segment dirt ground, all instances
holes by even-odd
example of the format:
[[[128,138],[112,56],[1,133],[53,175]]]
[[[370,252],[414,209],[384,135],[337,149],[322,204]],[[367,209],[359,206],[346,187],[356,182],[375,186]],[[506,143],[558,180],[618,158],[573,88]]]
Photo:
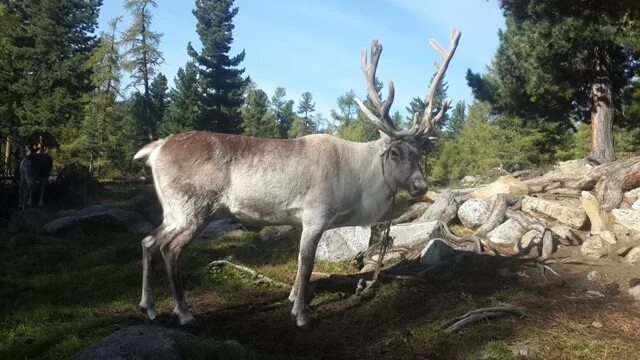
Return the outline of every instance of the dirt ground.
[[[533,260],[472,254],[463,255],[454,265],[426,276],[423,281],[403,280],[384,283],[371,300],[359,301],[353,296],[356,280],[369,275],[360,273],[349,263],[334,264],[318,262],[315,271],[336,274],[328,278],[318,277],[314,280],[315,296],[312,301],[312,327],[308,330],[297,329],[289,317],[288,289],[257,282],[246,274],[228,268],[218,269],[207,266],[210,261],[224,259],[245,265],[281,282],[292,284],[296,267],[296,239],[267,242],[251,231],[211,241],[196,241],[184,252],[182,262],[188,300],[199,326],[189,330],[203,338],[234,339],[247,348],[251,357],[260,359],[640,359],[640,306],[626,293],[632,278],[640,278],[640,267],[628,265],[615,258],[585,259],[580,254],[579,247],[560,247],[548,264],[557,275]],[[62,238],[44,237],[30,247],[14,250],[4,249],[10,235],[0,227],[0,359],[32,358],[63,359],[119,328],[135,324],[154,324],[177,327],[170,314],[172,307],[166,276],[160,265],[154,273],[159,316],[153,323],[138,312],[140,277],[140,237],[105,229],[85,229]],[[483,321],[449,334],[442,331],[441,322],[474,309],[504,303],[524,307],[537,315],[532,318],[506,317]],[[595,269],[601,276],[597,281],[587,281],[587,274]]]

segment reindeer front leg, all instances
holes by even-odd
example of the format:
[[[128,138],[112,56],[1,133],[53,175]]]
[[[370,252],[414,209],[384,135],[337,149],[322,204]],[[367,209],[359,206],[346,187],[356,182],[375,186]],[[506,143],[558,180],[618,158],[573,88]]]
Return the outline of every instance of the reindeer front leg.
[[[309,324],[309,316],[306,301],[306,291],[314,265],[316,249],[319,241],[326,227],[324,224],[303,224],[298,261],[298,270],[292,291],[290,297],[293,301],[293,305],[291,313],[293,319],[295,319],[297,327],[306,328]]]
[[[47,183],[47,179],[46,178],[42,178],[40,181],[40,196],[38,205],[41,207],[44,207],[43,200],[45,192],[45,188]]]

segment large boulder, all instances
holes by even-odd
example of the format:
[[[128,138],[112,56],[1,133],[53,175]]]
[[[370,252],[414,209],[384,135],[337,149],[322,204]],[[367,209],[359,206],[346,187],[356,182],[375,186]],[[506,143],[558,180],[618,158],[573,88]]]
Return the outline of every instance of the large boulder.
[[[557,163],[551,171],[546,174],[547,177],[559,177],[574,176],[576,177],[585,175],[595,167],[593,163],[587,159],[577,159]]]
[[[629,264],[631,265],[635,265],[640,263],[640,247],[634,247],[630,250],[629,250],[625,257],[625,261]]]
[[[393,239],[394,246],[403,246],[419,241],[424,241],[430,239],[439,221],[429,221],[431,222],[426,222],[406,224],[402,224],[391,226],[389,234]]]
[[[529,187],[520,180],[510,175],[500,176],[496,181],[470,194],[471,198],[490,198],[496,195],[501,194],[528,195],[529,191]]]
[[[145,235],[145,236],[149,234],[156,229],[156,226],[147,221],[138,221],[129,226],[128,231],[133,234],[140,235]]]
[[[351,227],[345,227],[337,228],[325,231],[319,242],[316,253],[316,259],[333,262],[347,260],[351,259],[361,252],[368,248],[371,236],[371,227],[353,226]]]
[[[199,238],[209,239],[216,238],[234,231],[242,231],[243,227],[234,223],[228,219],[220,219],[212,221],[206,227],[201,233]]]
[[[485,199],[469,199],[460,206],[458,210],[458,216],[464,227],[471,229],[476,229],[486,222],[491,214],[491,209],[492,205],[491,202]]]
[[[450,246],[447,242],[442,239],[434,238],[429,241],[425,247],[421,252],[420,262],[421,264],[429,266],[437,264],[443,261],[447,257],[457,252],[456,250]]]
[[[299,235],[297,230],[294,226],[290,225],[282,225],[278,226],[267,226],[262,229],[259,234],[261,240],[265,241],[269,241],[278,240],[283,238],[287,238]]]
[[[514,244],[514,253],[522,255],[527,255],[531,253],[538,248],[538,246],[542,243],[543,235],[540,231],[536,230],[528,230],[521,238],[521,239]]]
[[[487,238],[493,243],[501,245],[513,245],[517,243],[523,236],[526,232],[526,229],[516,221],[512,219],[508,219],[508,220],[498,226],[487,234]]]
[[[28,208],[28,209],[17,211],[11,218],[8,225],[8,229],[10,233],[28,232],[33,233],[39,233],[45,224],[51,221],[51,218],[44,210],[32,208]]]
[[[234,341],[223,341],[200,338],[187,332],[151,325],[139,325],[125,328],[117,331],[76,354],[70,359],[75,360],[155,360],[180,360],[194,358],[204,358],[201,354],[207,354],[206,358],[217,359],[247,359],[247,352],[240,344]]]
[[[454,219],[457,213],[458,205],[454,195],[451,191],[447,190],[440,194],[439,198],[430,206],[426,210],[415,222],[428,222],[440,220],[447,223]]]
[[[556,235],[560,243],[567,246],[574,245],[578,245],[582,243],[582,238],[578,232],[571,227],[567,225],[561,223],[557,223],[550,226],[550,229],[553,234]]]
[[[640,199],[640,187],[631,190],[624,193],[624,200],[629,203],[631,204],[635,202]]]
[[[562,202],[532,197],[525,197],[522,202],[522,209],[523,211],[535,216],[541,214],[557,220],[574,228],[578,229],[585,225],[587,217],[584,211],[581,207],[573,206]]]
[[[582,243],[581,250],[582,254],[588,257],[598,259],[607,256],[609,252],[609,245],[598,235],[593,235]]]
[[[77,212],[75,215],[61,218],[48,223],[44,227],[43,231],[48,234],[60,234],[65,233],[79,226],[90,225],[107,226],[117,228],[126,229],[135,222],[141,220],[141,216],[135,212],[127,210],[115,208],[109,205],[103,204],[98,204],[87,207]]]
[[[640,210],[632,209],[613,209],[611,213],[616,223],[630,230],[640,233]]]

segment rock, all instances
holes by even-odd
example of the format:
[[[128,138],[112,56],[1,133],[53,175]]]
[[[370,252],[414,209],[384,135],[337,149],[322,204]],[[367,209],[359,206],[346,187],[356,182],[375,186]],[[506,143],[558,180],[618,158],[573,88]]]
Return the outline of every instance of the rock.
[[[634,247],[631,246],[622,246],[616,250],[616,254],[619,256],[623,257],[627,255],[629,251]]]
[[[388,250],[384,257],[383,262],[385,264],[392,262],[396,262],[404,257],[404,253],[400,251],[393,251],[393,249],[388,249]],[[379,254],[375,254],[371,256],[371,260],[375,262],[377,262],[379,258]]]
[[[575,159],[577,160],[572,160],[561,162],[555,165],[553,169],[546,176],[553,177],[563,177],[567,175],[575,176],[586,175],[594,166],[589,160],[585,159]]]
[[[582,238],[576,233],[574,229],[567,225],[559,223],[556,223],[550,227],[551,232],[555,234],[559,239],[560,243],[567,246],[574,245],[578,245],[582,243]]]
[[[11,218],[8,225],[9,232],[15,234],[21,232],[39,233],[45,224],[51,221],[50,216],[43,210],[32,208],[28,208],[28,209],[17,211]]]
[[[558,201],[549,200],[531,197],[525,197],[522,202],[522,210],[532,215],[542,214],[555,219],[574,228],[581,228],[586,223],[587,219],[586,215],[582,208],[567,205]]]
[[[207,226],[202,232],[198,238],[216,238],[232,231],[241,229],[242,227],[233,223],[228,219],[219,219],[214,221],[213,221],[207,225]]]
[[[455,218],[458,207],[454,194],[450,191],[446,189],[440,196],[423,214],[416,222],[428,222],[440,220],[446,223],[448,223]]]
[[[125,229],[137,221],[141,220],[141,216],[132,211],[115,208],[111,206],[103,204],[99,204],[90,206],[79,211],[74,215],[60,218],[46,224],[43,229],[46,234],[61,234],[69,231],[79,226],[88,225],[96,225],[125,228]]]
[[[488,198],[500,194],[529,195],[529,187],[521,181],[509,175],[505,175],[500,177],[492,183],[470,194],[471,198]]]
[[[375,271],[376,268],[376,264],[372,263],[367,263],[369,264],[365,264],[361,270],[360,268],[360,273],[372,272]]]
[[[156,229],[156,226],[155,226],[149,222],[145,221],[138,221],[129,226],[128,231],[131,233],[141,235],[147,235],[149,234]]]
[[[460,206],[458,210],[458,216],[464,227],[471,229],[476,229],[486,222],[490,215],[492,206],[490,201],[483,199],[469,199]]]
[[[586,279],[591,282],[593,282],[597,281],[601,279],[601,277],[600,273],[594,270],[590,272],[587,275]]]
[[[421,202],[433,203],[439,199],[441,195],[440,193],[433,191],[427,191],[425,195],[423,195],[420,199]]]
[[[449,256],[457,252],[447,242],[442,239],[434,238],[429,241],[425,247],[421,252],[420,263],[424,265],[430,266],[439,263]]]
[[[28,246],[37,241],[37,236],[31,233],[17,233],[7,242],[6,247],[9,249],[14,249],[23,248]]]
[[[522,238],[526,231],[526,229],[520,225],[516,220],[509,219],[491,231],[487,234],[487,238],[493,243],[501,245],[511,245],[515,244]]]
[[[77,214],[78,210],[72,208],[70,209],[64,209],[60,210],[56,213],[56,217],[59,218],[64,217],[75,216],[73,215]]]
[[[590,221],[591,225],[591,232],[597,232],[611,229],[612,221],[611,216],[605,211],[601,208],[599,202],[596,197],[589,192],[583,191],[580,199],[583,209],[587,215]]]
[[[391,226],[389,234],[393,239],[394,246],[406,245],[417,241],[430,239],[438,223],[437,221],[432,221],[430,222],[413,223],[407,224],[402,224]]]
[[[581,247],[581,253],[586,256],[592,258],[598,259],[608,255],[608,245],[597,235],[593,235],[584,241]]]
[[[320,240],[316,253],[316,259],[333,262],[352,259],[360,252],[368,248],[371,236],[371,227],[345,227],[337,228],[325,231]]]
[[[633,248],[629,250],[625,257],[625,262],[631,265],[635,265],[639,263],[640,263],[640,247],[633,247]]]
[[[192,358],[195,354],[207,354],[207,358],[242,359],[247,359],[247,352],[240,344],[234,341],[221,341],[201,338],[183,331],[150,325],[137,325],[118,330],[100,341],[77,353],[70,359],[75,360],[114,360],[118,359],[137,360],[157,359],[170,360],[180,360]]]
[[[529,254],[533,249],[537,248],[537,244],[538,245],[542,243],[542,238],[543,234],[536,230],[528,230],[521,238],[521,239],[514,244],[514,252],[518,254],[525,255]]]
[[[621,225],[630,230],[640,233],[640,210],[626,209],[613,209],[611,213],[615,222]]]
[[[592,321],[592,326],[596,328],[602,328],[603,326],[600,322],[594,321],[593,323]]]
[[[609,244],[616,244],[616,238],[612,231],[599,231],[601,232],[597,233],[603,240]]]
[[[638,210],[640,210],[640,199],[636,200],[631,206],[631,209]]]
[[[292,237],[298,235],[295,227],[291,225],[283,225],[279,226],[267,226],[261,229],[259,236],[262,241],[267,241],[278,240],[287,237]]]
[[[626,202],[631,203],[631,204],[635,202],[639,199],[640,199],[640,187],[639,187],[626,192],[625,192],[623,196]]]
[[[640,285],[635,285],[637,286],[631,287],[629,288],[628,292],[636,301],[640,301]]]
[[[461,179],[461,183],[466,185],[475,184],[481,181],[481,180],[479,177],[470,175],[467,175]]]
[[[392,224],[397,224],[409,222],[414,220],[418,218],[423,215],[425,211],[429,208],[429,204],[425,202],[419,202],[412,205],[400,216],[392,221]]]

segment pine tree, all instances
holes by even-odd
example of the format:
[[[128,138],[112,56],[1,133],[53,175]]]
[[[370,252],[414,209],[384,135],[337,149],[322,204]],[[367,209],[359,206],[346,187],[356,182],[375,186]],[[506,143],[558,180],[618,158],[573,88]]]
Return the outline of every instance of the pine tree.
[[[313,95],[307,91],[302,94],[298,104],[297,114],[303,115],[304,120],[309,120],[310,116],[315,110],[315,102],[313,102]]]
[[[71,122],[79,123],[82,111],[82,97],[91,90],[90,69],[85,65],[97,45],[95,30],[101,0],[42,0],[40,1],[3,1],[0,16],[0,98],[0,119],[2,126],[17,132],[24,136],[34,131],[49,131],[56,135],[60,135],[63,126]]]
[[[316,133],[317,131],[317,127],[314,121],[310,118],[296,117],[291,126],[288,133],[289,138],[296,138]]]
[[[284,87],[277,87],[271,100],[271,109],[275,116],[278,128],[280,138],[287,138],[289,130],[296,117],[294,108],[295,101],[285,99],[286,91]]]
[[[156,124],[162,124],[166,111],[169,105],[168,90],[168,84],[166,76],[162,73],[158,73],[151,83],[150,88],[150,96],[152,103],[152,115]]]
[[[203,47],[200,52],[196,51],[190,42],[188,46],[188,53],[199,66],[199,76],[203,93],[202,103],[203,108],[198,128],[225,133],[239,133],[241,129],[241,118],[240,109],[244,101],[243,97],[244,89],[250,80],[242,77],[245,68],[238,68],[245,56],[244,50],[231,58],[229,54],[233,39],[232,32],[234,28],[232,20],[238,12],[238,8],[233,6],[233,0],[196,0],[195,8],[193,13],[197,20],[197,31]]]
[[[337,100],[337,104],[339,111],[331,110],[331,117],[340,124],[338,126],[349,126],[355,118],[357,113],[358,107],[354,100],[356,93],[352,90],[350,90],[339,96]]]
[[[632,19],[640,18],[640,8],[636,1],[562,1],[502,0],[501,5],[506,18],[506,29],[499,34],[500,44],[489,72],[482,76],[468,71],[467,79],[477,99],[489,101],[498,113],[511,114],[522,117],[528,124],[543,127],[547,121],[555,124],[548,133],[550,141],[561,139],[577,120],[592,124],[591,157],[601,162],[611,161],[614,157],[612,134],[614,118],[620,123],[620,116],[615,115],[622,102],[622,91],[629,83],[637,69],[640,58],[640,43],[637,39],[640,31],[640,23]]]
[[[129,28],[125,32],[123,41],[128,48],[126,55],[125,69],[131,72],[131,76],[133,80],[132,86],[143,86],[142,94],[143,98],[142,123],[146,124],[149,141],[157,138],[157,123],[153,115],[153,101],[151,97],[151,82],[157,70],[157,68],[164,60],[160,51],[159,46],[162,34],[151,30],[151,23],[152,19],[151,8],[157,7],[155,0],[125,0],[125,7],[131,14],[133,18],[133,22]]]
[[[448,135],[453,136],[457,136],[464,125],[466,106],[464,101],[459,101],[452,110],[449,123],[447,125],[446,131]]]
[[[248,87],[245,105],[242,110],[243,128],[243,134],[250,136],[268,138],[274,138],[279,136],[277,121],[274,114],[269,109],[269,100],[267,95],[263,90],[256,88],[253,83]]]
[[[186,64],[184,68],[180,68],[174,81],[175,88],[171,90],[169,95],[170,101],[170,105],[166,112],[163,122],[160,127],[160,132],[161,136],[166,136],[173,133],[178,133],[196,129],[198,123],[202,113],[201,92],[198,81],[198,67],[191,61]]]

